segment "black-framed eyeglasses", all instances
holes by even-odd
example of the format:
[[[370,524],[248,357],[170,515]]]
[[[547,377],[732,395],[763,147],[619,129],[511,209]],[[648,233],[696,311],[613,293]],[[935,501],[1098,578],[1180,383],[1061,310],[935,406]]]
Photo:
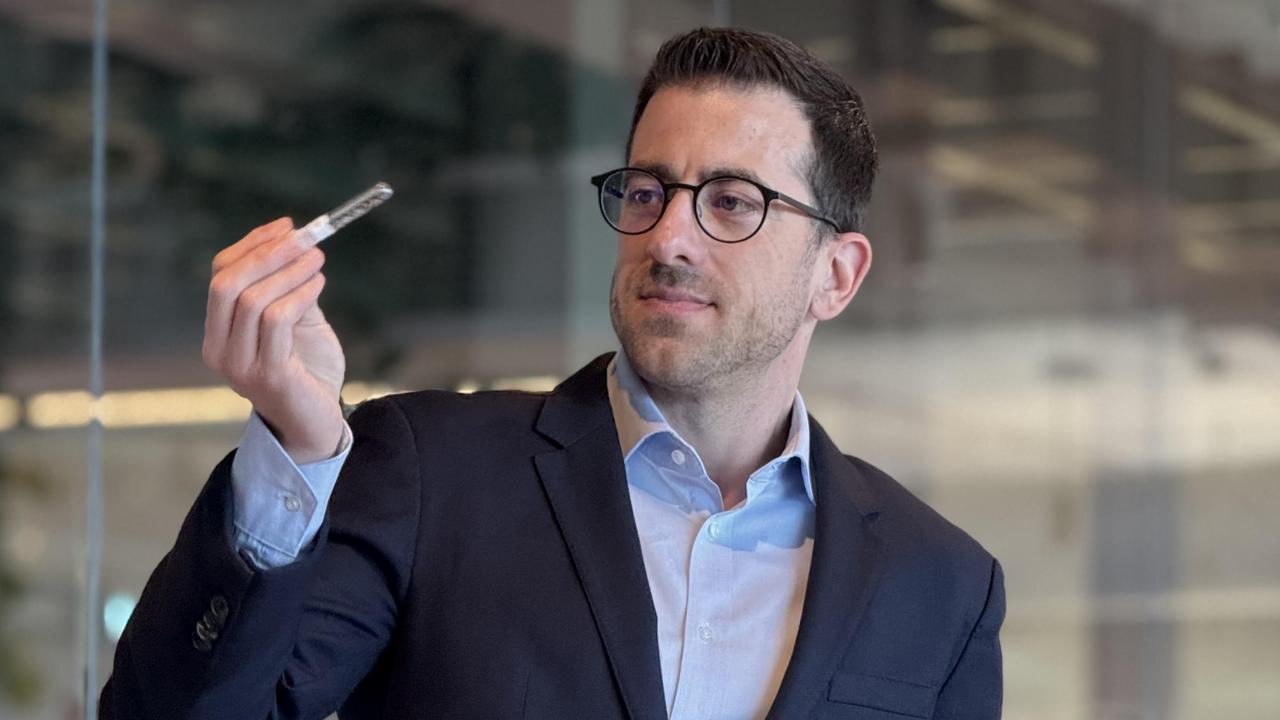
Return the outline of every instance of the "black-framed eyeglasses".
[[[604,173],[591,178],[591,183],[598,188],[600,209],[607,223],[619,232],[633,235],[648,232],[659,222],[677,189],[687,189],[693,193],[696,221],[705,233],[719,242],[734,243],[745,241],[756,234],[763,225],[770,205],[775,200],[781,200],[814,219],[823,222],[840,231],[839,226],[814,207],[752,180],[731,176],[712,177],[696,185],[674,182],[665,182],[648,170],[626,167]]]

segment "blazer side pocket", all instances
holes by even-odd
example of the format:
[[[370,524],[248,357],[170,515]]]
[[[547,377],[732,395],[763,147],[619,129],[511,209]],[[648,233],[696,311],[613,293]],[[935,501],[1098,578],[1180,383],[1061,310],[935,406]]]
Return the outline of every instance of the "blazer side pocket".
[[[875,709],[915,718],[932,718],[938,691],[936,687],[891,678],[852,672],[836,672],[829,687],[828,700]]]

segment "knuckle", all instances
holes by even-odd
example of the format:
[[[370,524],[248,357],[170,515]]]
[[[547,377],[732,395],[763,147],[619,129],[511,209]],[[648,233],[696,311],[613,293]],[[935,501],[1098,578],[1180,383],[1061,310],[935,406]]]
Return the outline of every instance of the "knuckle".
[[[262,313],[262,324],[273,329],[287,323],[290,307],[282,301],[278,301],[267,306]]]
[[[262,291],[252,288],[250,288],[239,294],[236,300],[236,308],[238,314],[245,315],[260,315],[263,302]]]
[[[234,281],[225,273],[219,271],[210,282],[209,290],[211,298],[221,301],[226,301],[235,293]]]
[[[252,230],[245,236],[246,238],[255,237],[273,237],[277,235],[281,232],[281,222],[279,218],[259,225]]]

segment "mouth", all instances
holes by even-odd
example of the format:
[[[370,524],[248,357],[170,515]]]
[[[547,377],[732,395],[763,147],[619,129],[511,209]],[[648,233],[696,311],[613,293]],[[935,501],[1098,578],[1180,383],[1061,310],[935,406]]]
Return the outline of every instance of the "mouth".
[[[715,304],[703,296],[673,288],[658,287],[644,290],[638,294],[641,304],[652,309],[665,312],[684,313],[695,312],[715,307]]]

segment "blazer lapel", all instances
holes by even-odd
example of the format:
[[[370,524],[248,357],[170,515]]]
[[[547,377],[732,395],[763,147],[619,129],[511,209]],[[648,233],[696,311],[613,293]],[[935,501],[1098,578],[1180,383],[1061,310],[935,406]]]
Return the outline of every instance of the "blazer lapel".
[[[858,623],[873,593],[884,566],[885,550],[872,525],[879,514],[875,500],[857,469],[848,461],[816,422],[810,416],[812,469],[816,507],[814,552],[794,650],[768,718],[780,719],[808,716],[815,704],[825,697],[828,684],[844,649],[848,647]]]
[[[537,422],[537,429],[562,447],[533,457],[534,462],[585,593],[628,715],[635,720],[657,720],[666,717],[657,639],[657,623],[639,542],[617,435],[607,397],[605,371],[609,358],[606,354],[567,380],[549,396]]]

